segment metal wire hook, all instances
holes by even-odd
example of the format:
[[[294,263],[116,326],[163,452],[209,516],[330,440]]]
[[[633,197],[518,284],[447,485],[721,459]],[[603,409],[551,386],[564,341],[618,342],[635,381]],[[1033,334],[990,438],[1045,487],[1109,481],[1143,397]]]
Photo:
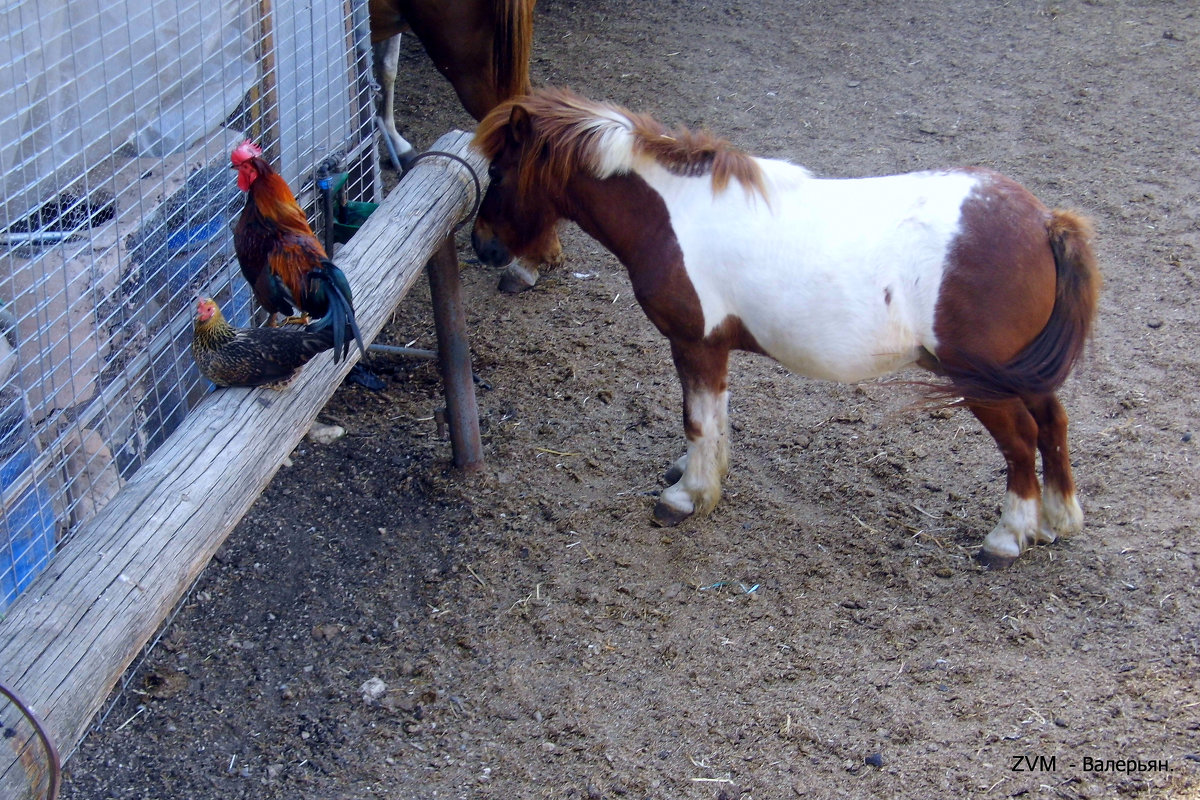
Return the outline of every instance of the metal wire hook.
[[[20,697],[0,680],[0,693],[7,697],[12,703],[30,723],[46,752],[49,764],[46,800],[54,800],[58,797],[61,781],[61,762],[57,748],[38,717]]]
[[[482,185],[477,173],[467,160],[453,153],[436,150],[431,150],[420,153],[412,160],[404,171],[405,176],[420,161],[426,158],[439,156],[448,158],[461,164],[466,168],[474,184],[475,192],[475,199],[469,212],[454,227],[455,234],[475,215],[479,208],[482,200]]]

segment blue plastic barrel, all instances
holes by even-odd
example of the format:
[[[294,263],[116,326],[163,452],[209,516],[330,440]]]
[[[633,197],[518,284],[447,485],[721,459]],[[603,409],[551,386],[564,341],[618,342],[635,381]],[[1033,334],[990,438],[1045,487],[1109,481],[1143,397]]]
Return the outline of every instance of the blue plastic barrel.
[[[56,524],[49,491],[35,476],[33,482],[0,510],[0,612],[1,614],[48,564],[54,552]],[[15,390],[6,389],[0,392],[0,489],[5,490],[19,481],[25,480],[32,465],[35,452],[31,430],[25,418],[23,403]]]

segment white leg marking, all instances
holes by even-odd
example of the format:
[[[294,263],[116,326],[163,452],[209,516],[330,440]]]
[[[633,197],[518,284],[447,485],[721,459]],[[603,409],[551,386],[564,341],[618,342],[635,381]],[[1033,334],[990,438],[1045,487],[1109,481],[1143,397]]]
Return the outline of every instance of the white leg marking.
[[[376,46],[375,54],[383,100],[378,115],[386,137],[390,140],[394,155],[402,159],[412,152],[412,145],[400,135],[395,126],[394,99],[401,40],[401,35],[397,35]],[[399,170],[401,164],[393,164]]]
[[[662,493],[660,500],[682,514],[705,513],[715,506],[721,496],[721,481],[728,469],[728,428],[727,413],[728,391],[715,395],[708,392],[696,392],[689,397],[690,417],[701,433],[689,444],[688,452],[676,463],[684,466],[683,475],[677,482]]]
[[[983,549],[989,553],[1007,559],[1015,559],[1032,543],[1037,540],[1039,528],[1039,504],[1037,498],[1023,499],[1010,492],[1005,495],[999,524],[984,538]]]
[[[1080,532],[1083,526],[1083,512],[1074,493],[1067,498],[1054,487],[1045,487],[1042,500],[1041,523],[1038,542],[1052,542],[1060,535],[1070,535]]]

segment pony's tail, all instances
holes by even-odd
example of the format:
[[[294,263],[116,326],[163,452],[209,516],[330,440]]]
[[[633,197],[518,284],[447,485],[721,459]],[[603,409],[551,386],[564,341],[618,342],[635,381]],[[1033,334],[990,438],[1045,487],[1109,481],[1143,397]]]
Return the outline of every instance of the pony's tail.
[[[1092,232],[1090,223],[1083,217],[1070,211],[1054,210],[1045,226],[1056,267],[1056,296],[1049,319],[1042,331],[1020,352],[1006,364],[969,363],[953,366],[939,365],[950,382],[934,391],[943,398],[954,396],[961,398],[960,403],[994,403],[1014,398],[1031,399],[1052,394],[1060,387],[1081,355],[1092,330],[1102,281],[1090,244]]]
[[[536,0],[496,0],[492,69],[499,102],[530,92],[529,62],[532,48],[533,32],[533,12]]]

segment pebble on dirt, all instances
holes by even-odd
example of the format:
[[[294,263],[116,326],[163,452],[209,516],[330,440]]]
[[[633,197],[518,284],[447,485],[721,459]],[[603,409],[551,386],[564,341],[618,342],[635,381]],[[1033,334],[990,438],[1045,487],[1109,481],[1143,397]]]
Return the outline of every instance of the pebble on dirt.
[[[307,434],[307,438],[316,444],[326,445],[330,444],[344,436],[346,432],[343,427],[336,425],[329,425],[318,422],[314,422]]]
[[[387,684],[381,679],[377,677],[371,677],[360,686],[360,690],[363,700],[368,703],[379,700],[387,691]]]

